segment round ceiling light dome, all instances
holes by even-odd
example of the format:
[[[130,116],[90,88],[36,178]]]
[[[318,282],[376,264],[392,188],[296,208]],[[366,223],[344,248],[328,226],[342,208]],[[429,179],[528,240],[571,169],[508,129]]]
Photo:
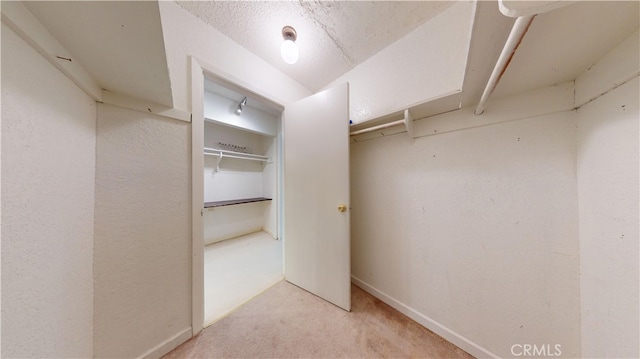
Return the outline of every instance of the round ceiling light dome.
[[[297,62],[299,55],[298,47],[295,42],[297,38],[297,34],[294,28],[290,26],[285,26],[282,30],[282,35],[284,40],[281,46],[281,55],[284,61],[288,64],[293,64]]]

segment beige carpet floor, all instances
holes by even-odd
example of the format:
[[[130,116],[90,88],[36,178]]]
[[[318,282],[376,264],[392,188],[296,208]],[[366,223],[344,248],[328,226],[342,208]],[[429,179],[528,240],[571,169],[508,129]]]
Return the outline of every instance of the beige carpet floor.
[[[267,233],[261,231],[205,246],[204,257],[204,290],[204,321],[205,327],[222,317],[279,281],[283,278],[282,241],[275,240]]]
[[[352,312],[347,312],[285,281],[281,281],[235,311],[204,330],[198,335],[167,354],[164,358],[445,358],[472,358],[471,356],[357,287],[352,286]]]

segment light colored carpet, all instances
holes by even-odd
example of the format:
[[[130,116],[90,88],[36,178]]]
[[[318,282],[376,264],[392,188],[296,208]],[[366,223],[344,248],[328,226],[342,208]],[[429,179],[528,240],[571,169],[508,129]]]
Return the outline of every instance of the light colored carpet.
[[[205,327],[229,313],[255,296],[275,284],[283,278],[282,253],[282,241],[275,240],[267,233],[261,231],[239,237],[212,244],[205,247],[204,257],[205,301],[204,321]]]
[[[205,329],[198,335],[166,355],[165,358],[331,358],[472,358],[470,355],[358,288],[352,285],[352,312],[347,312],[285,281],[281,281],[231,314]]]

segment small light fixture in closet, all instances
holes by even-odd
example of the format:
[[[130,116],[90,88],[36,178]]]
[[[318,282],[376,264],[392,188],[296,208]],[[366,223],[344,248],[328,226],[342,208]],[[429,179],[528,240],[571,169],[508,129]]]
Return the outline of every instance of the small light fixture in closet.
[[[281,55],[284,61],[288,64],[293,64],[297,62],[299,55],[298,48],[295,42],[297,38],[296,30],[292,27],[287,25],[283,27],[282,31],[282,35],[284,40],[281,46]]]
[[[241,115],[244,106],[245,106],[247,102],[247,98],[245,96],[238,105],[236,111],[236,113],[238,116]]]

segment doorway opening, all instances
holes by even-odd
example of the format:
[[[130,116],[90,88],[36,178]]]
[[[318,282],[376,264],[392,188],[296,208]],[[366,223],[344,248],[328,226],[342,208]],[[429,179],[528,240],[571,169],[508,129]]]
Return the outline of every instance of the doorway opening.
[[[207,166],[218,182],[252,183],[253,194],[235,195],[231,198],[213,198],[213,212],[222,213],[221,207],[264,206],[261,231],[282,242],[282,269],[286,280],[346,310],[350,310],[350,278],[349,145],[348,83],[342,84],[287,104],[287,110],[263,91],[191,57],[192,132],[192,336],[197,335],[205,325],[205,233],[204,229],[205,213],[210,209],[205,207],[205,157],[209,157]],[[211,97],[205,90],[205,79],[219,87],[218,91],[229,96],[212,99],[220,102],[215,108],[222,113],[205,113],[205,96]],[[229,239],[242,234],[234,232],[239,228],[230,225],[223,215],[217,215],[216,233],[225,232]],[[251,102],[274,120],[247,121],[244,114],[252,113]],[[205,139],[205,122],[209,122],[218,139]],[[236,177],[229,177],[223,170],[235,171]],[[250,148],[259,148],[261,153],[248,153]],[[247,143],[252,136],[258,136],[254,144]]]
[[[220,82],[205,76],[204,83],[204,101],[203,146],[200,151],[204,157],[203,197],[204,209],[202,213],[204,248],[204,327],[210,325],[271,286],[283,279],[283,250],[281,230],[278,219],[282,217],[280,188],[281,111],[242,89],[232,89]]]

